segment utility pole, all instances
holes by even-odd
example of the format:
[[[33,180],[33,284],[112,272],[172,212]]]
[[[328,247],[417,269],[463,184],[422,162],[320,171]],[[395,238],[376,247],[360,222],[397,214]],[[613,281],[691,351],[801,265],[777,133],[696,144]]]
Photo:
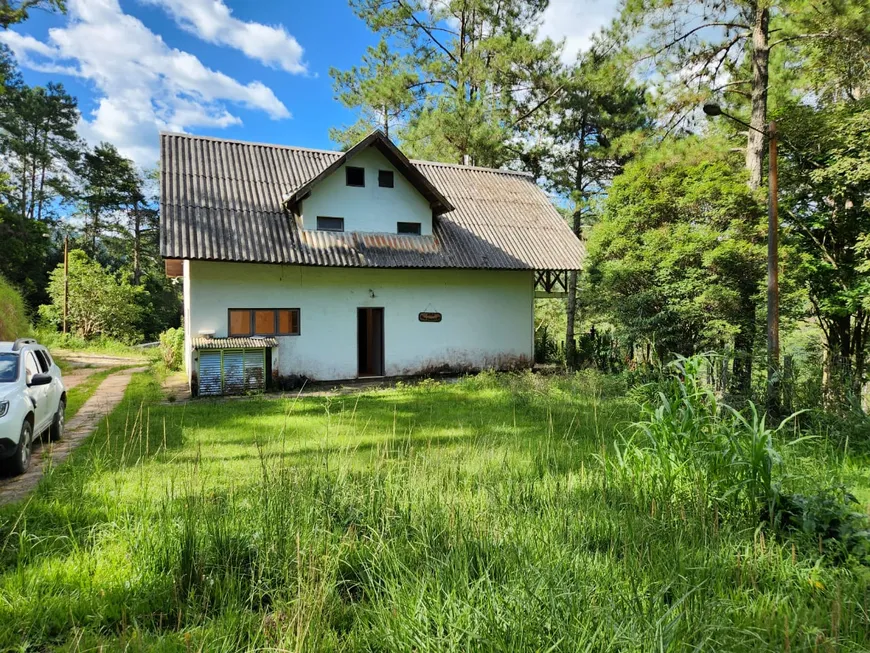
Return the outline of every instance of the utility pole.
[[[779,257],[778,253],[779,237],[778,202],[778,160],[776,122],[770,121],[767,132],[769,151],[769,172],[768,223],[768,261],[767,318],[767,363],[768,367],[767,380],[767,409],[772,414],[778,413],[780,408],[780,389],[781,385],[779,323]]]
[[[767,138],[769,147],[768,235],[767,271],[768,275],[767,300],[767,381],[766,406],[769,414],[779,413],[781,403],[780,396],[781,380],[780,363],[779,316],[779,258],[778,254],[779,236],[778,201],[778,157],[776,123],[771,121],[766,131],[759,130],[742,120],[726,113],[716,104],[705,104],[702,109],[706,115],[713,117],[721,115],[754,131],[761,133]]]
[[[67,235],[64,240],[64,299],[63,310],[62,331],[65,336],[67,333],[68,311],[69,289],[69,236]]]

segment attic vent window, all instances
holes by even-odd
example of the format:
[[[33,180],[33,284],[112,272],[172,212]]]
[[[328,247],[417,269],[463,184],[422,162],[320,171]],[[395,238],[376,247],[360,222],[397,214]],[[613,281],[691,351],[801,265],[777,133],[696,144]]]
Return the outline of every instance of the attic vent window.
[[[360,167],[356,167],[346,166],[346,185],[354,187],[365,187],[365,169]]]
[[[317,216],[317,230],[321,231],[344,232],[344,218],[336,217],[331,217]]]
[[[397,222],[397,234],[410,234],[421,235],[421,223],[417,222]]]
[[[378,179],[379,183],[379,187],[390,188],[394,188],[394,175],[393,171],[385,170],[379,170],[379,174]]]

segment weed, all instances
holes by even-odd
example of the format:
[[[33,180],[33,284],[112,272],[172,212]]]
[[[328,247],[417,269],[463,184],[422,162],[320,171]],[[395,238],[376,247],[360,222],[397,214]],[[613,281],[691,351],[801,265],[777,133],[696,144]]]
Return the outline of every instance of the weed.
[[[763,470],[749,464],[758,451],[782,450],[783,463],[771,460],[771,470],[805,461],[806,469],[831,476],[865,461],[828,455],[806,442],[783,448],[781,434],[759,423],[735,462],[721,459],[730,445],[715,425],[709,396],[688,384],[661,417],[711,444],[703,450],[712,469],[738,469],[742,485],[730,495],[721,475],[654,448],[666,440],[688,457],[698,449],[654,425],[633,431],[637,448],[613,444],[632,421],[649,422],[624,395],[624,384],[593,373],[562,377],[488,373],[451,383],[428,383],[350,396],[166,404],[156,379],[135,374],[124,401],[94,435],[46,480],[28,502],[0,509],[0,649],[235,651],[239,650],[510,651],[785,650],[866,650],[869,645],[867,579],[852,565],[820,563],[817,548],[791,542],[761,528],[745,502],[767,484]],[[736,420],[717,403],[716,419]],[[623,455],[626,472],[610,461]],[[692,410],[702,426],[684,421]]]

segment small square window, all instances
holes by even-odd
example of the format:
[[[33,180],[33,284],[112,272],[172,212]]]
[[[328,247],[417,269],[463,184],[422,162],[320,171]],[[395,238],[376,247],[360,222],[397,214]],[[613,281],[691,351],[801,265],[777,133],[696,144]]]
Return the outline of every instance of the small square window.
[[[248,336],[252,335],[252,312],[249,310],[230,309],[229,314],[229,337],[240,336]]]
[[[346,185],[356,187],[365,187],[365,168],[348,166],[346,168]]]
[[[394,175],[393,171],[385,170],[379,170],[378,180],[379,182],[379,187],[392,188],[394,187]]]
[[[274,310],[254,310],[254,333],[257,335],[273,335],[276,333],[275,314]]]
[[[421,223],[417,222],[397,222],[397,234],[410,234],[421,235]]]
[[[278,335],[299,335],[299,309],[278,309]]]
[[[344,218],[317,216],[317,230],[321,231],[344,232]]]

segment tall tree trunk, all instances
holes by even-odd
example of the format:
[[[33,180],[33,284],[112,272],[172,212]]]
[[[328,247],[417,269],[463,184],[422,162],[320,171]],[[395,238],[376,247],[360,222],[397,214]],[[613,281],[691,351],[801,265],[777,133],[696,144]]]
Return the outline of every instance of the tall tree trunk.
[[[854,327],[852,340],[853,354],[853,390],[860,403],[863,403],[866,344],[867,340],[867,318],[863,309],[859,309],[855,317]]]
[[[21,167],[22,165],[20,182],[21,186],[20,189],[21,215],[22,219],[27,219],[27,156],[25,155],[21,157]]]
[[[96,253],[96,244],[97,236],[99,228],[99,212],[95,211],[92,216],[91,233],[91,251],[90,253],[91,257],[95,257]]]
[[[31,152],[32,152],[33,160],[31,168],[30,183],[30,204],[28,208],[28,216],[31,220],[34,219],[36,199],[37,159],[38,154],[37,147],[39,140],[38,126],[34,124],[33,131],[33,138]]]
[[[39,188],[37,196],[37,212],[36,219],[41,221],[44,202],[44,190],[48,161],[48,129],[46,128],[43,133],[43,143],[42,147],[44,156],[41,162],[39,181]]]
[[[841,410],[844,406],[853,383],[852,356],[852,322],[850,316],[835,316],[827,319],[827,337],[823,378],[823,397],[825,406],[829,409],[835,411]]]
[[[765,154],[765,139],[763,134],[766,129],[769,75],[769,11],[764,4],[765,0],[757,0],[752,30],[752,49],[751,64],[752,70],[751,111],[750,124],[753,129],[749,129],[746,153],[746,166],[749,172],[749,185],[754,190],[761,188],[763,177],[763,165]]]
[[[568,287],[568,294],[566,310],[566,331],[565,346],[566,364],[569,371],[574,371],[576,367],[576,336],[575,332],[576,312],[576,296],[578,275],[576,269],[569,272]],[[572,228],[575,236],[580,237],[582,229],[582,207],[584,188],[585,166],[585,134],[587,122],[584,114],[581,124],[577,167],[574,184],[579,204],[574,212]]]
[[[141,272],[140,258],[141,254],[141,214],[138,202],[136,202],[133,209],[134,223],[133,254],[133,284],[137,286],[140,284]]]
[[[763,179],[763,167],[765,156],[765,139],[764,134],[766,130],[769,74],[769,11],[763,0],[756,0],[752,29],[752,47],[751,62],[752,74],[750,131],[748,131],[745,164],[749,174],[749,186],[754,192],[761,188]],[[758,288],[741,288],[739,301],[745,318],[740,331],[734,338],[734,355],[732,379],[732,392],[743,397],[748,397],[751,390],[751,383],[753,364],[753,351],[757,328],[754,297]]]

